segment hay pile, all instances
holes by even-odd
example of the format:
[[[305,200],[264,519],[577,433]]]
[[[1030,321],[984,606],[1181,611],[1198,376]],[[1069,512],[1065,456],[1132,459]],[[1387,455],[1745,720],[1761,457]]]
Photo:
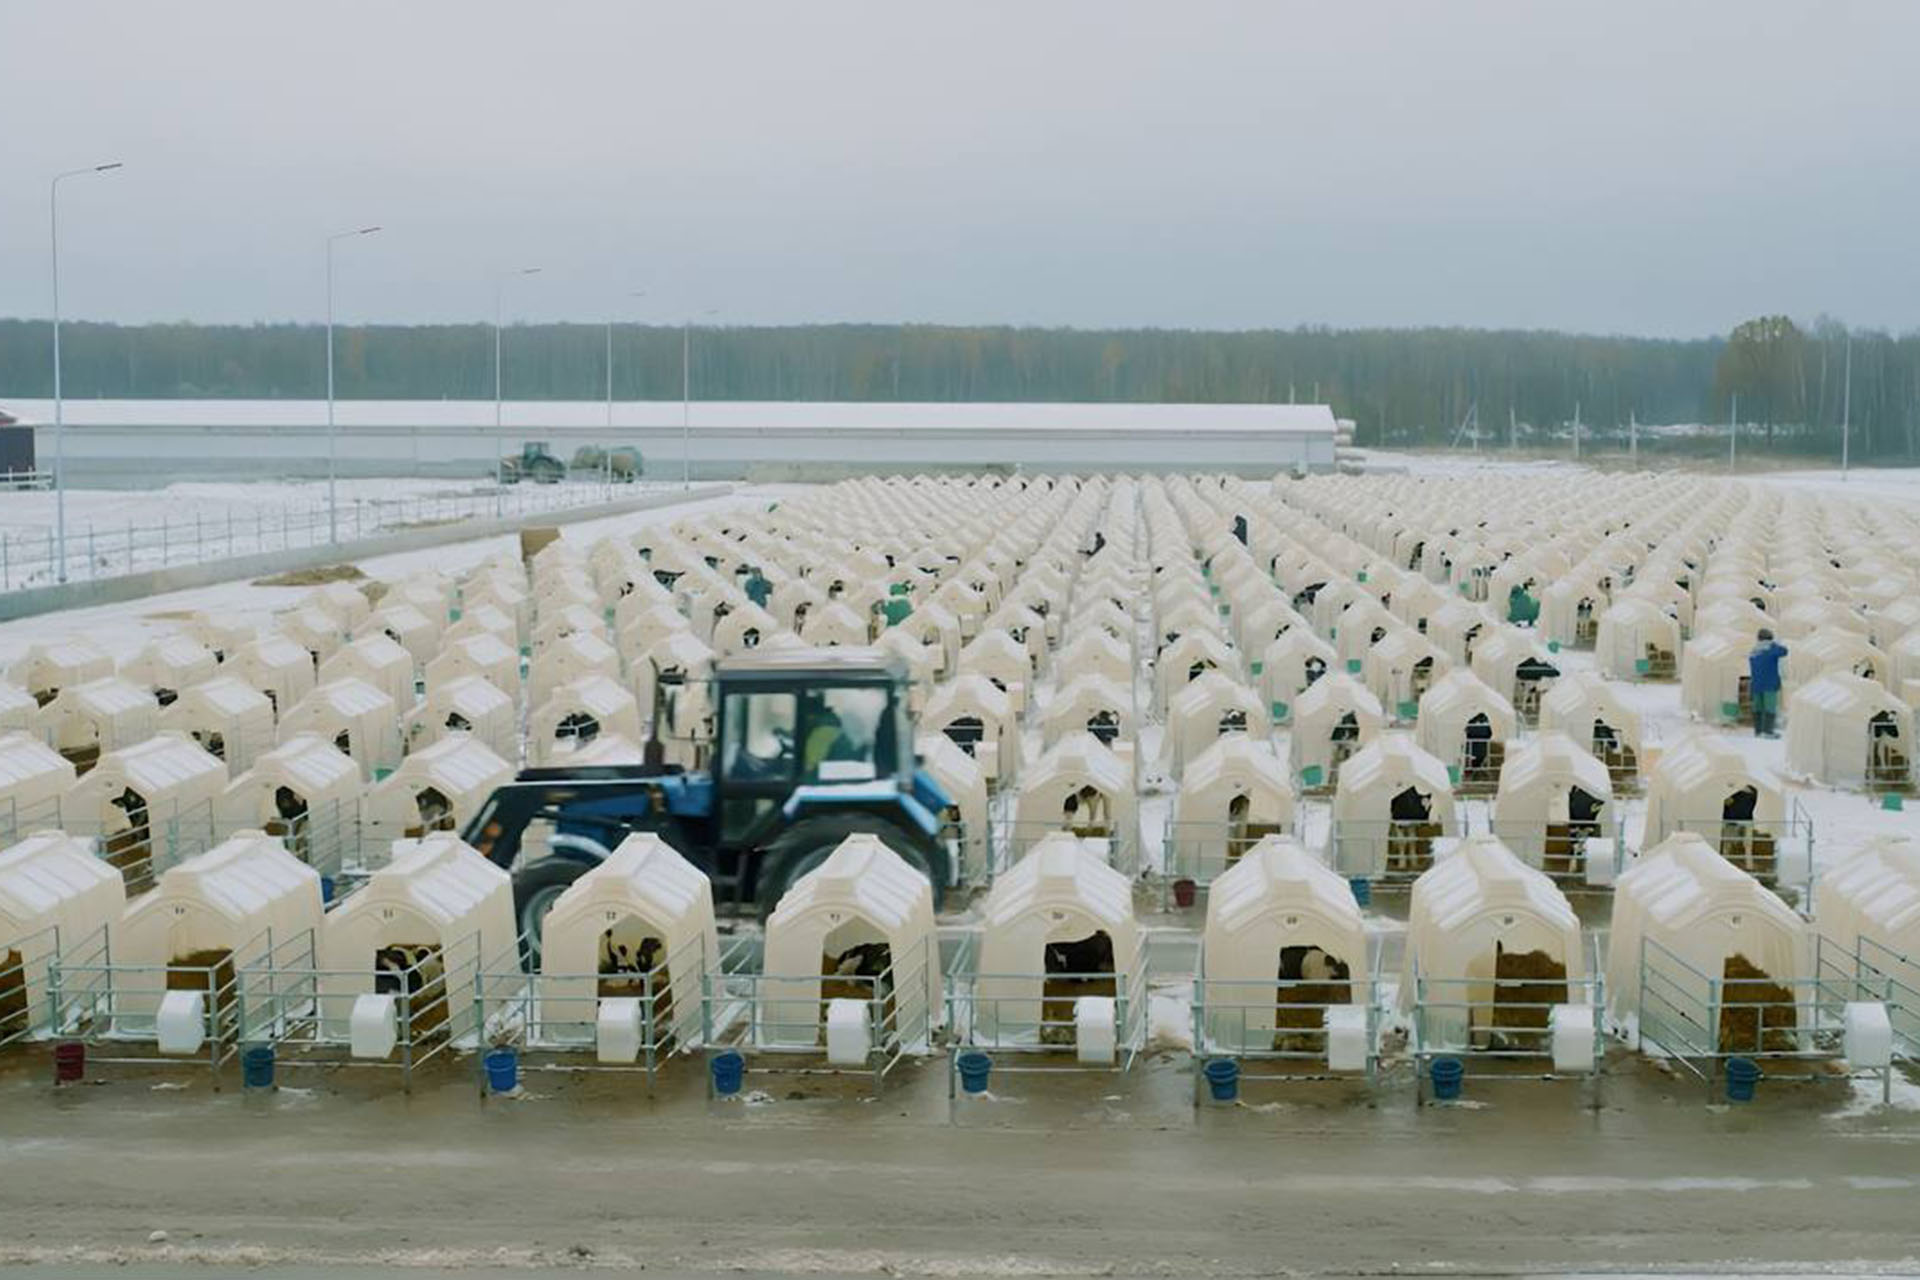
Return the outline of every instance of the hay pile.
[[[1722,1006],[1718,1024],[1718,1052],[1740,1054],[1793,1052],[1798,1046],[1795,1032],[1796,1016],[1793,993],[1738,953],[1726,960],[1723,971]]]
[[[358,566],[350,564],[338,564],[293,570],[252,581],[252,585],[266,587],[287,587],[316,586],[338,581],[358,581],[367,577]]]
[[[1495,1030],[1519,1030],[1543,1032],[1548,1028],[1552,1005],[1568,1003],[1566,966],[1540,950],[1510,953],[1496,945],[1494,1007],[1492,1011],[1492,1025]]]

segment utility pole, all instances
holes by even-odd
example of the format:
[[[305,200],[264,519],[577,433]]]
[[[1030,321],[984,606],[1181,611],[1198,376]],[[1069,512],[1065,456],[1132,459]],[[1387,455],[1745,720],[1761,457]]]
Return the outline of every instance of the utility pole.
[[[1637,411],[1630,410],[1630,465],[1637,469]]]
[[[1576,400],[1573,422],[1572,435],[1572,444],[1573,460],[1577,463],[1580,458],[1581,410],[1580,401]]]
[[[56,504],[57,552],[56,581],[62,584],[68,581],[65,506],[63,382],[61,352],[61,319],[59,281],[59,183],[70,177],[109,172],[123,168],[120,161],[64,171],[55,175],[49,185],[50,235],[50,256],[53,310],[52,323],[55,462],[53,478]]]
[[[1846,346],[1845,359],[1845,372],[1843,386],[1843,442],[1841,466],[1843,482],[1848,478],[1850,459],[1850,386],[1851,364],[1851,334],[1849,333]]]
[[[1510,420],[1509,427],[1509,445],[1510,451],[1517,450],[1517,411],[1510,403],[1509,416]]]
[[[327,403],[329,544],[338,545],[337,469],[337,428],[335,412],[334,301],[334,246],[337,241],[379,233],[381,228],[376,225],[330,235],[325,242],[326,278],[326,379]]]

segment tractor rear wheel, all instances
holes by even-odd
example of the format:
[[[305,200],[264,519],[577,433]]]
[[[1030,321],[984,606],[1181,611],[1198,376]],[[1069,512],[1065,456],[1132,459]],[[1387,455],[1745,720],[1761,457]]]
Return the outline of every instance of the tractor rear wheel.
[[[856,834],[873,834],[928,879],[937,909],[945,874],[945,851],[927,836],[870,813],[850,813],[804,819],[780,834],[763,849],[756,885],[758,902],[763,912],[769,912],[797,881],[824,862],[845,839]]]

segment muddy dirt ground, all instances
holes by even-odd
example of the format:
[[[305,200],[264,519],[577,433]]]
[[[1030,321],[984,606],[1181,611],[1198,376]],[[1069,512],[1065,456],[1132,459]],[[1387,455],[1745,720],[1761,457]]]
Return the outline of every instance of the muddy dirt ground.
[[[1375,1083],[1258,1084],[1235,1106],[1195,1105],[1186,1055],[1146,1056],[1127,1075],[995,1076],[992,1097],[949,1103],[945,1059],[904,1063],[875,1099],[854,1079],[753,1073],[743,1099],[709,1101],[697,1060],[673,1063],[650,1100],[639,1076],[530,1072],[520,1098],[482,1097],[468,1062],[428,1071],[408,1096],[389,1072],[283,1068],[277,1093],[212,1092],[204,1075],[177,1067],[97,1069],[96,1082],[54,1090],[45,1048],[0,1052],[0,1263],[42,1274],[131,1274],[432,1275],[444,1270],[642,1267],[657,1274],[872,1275],[1207,1275],[1821,1270],[1913,1273],[1920,1265],[1920,1087],[1901,1079],[1890,1108],[1863,1082],[1767,1083],[1753,1105],[1712,1104],[1696,1081],[1617,1055],[1601,1087],[1531,1080],[1470,1080],[1465,1105],[1418,1107],[1406,1069]]]

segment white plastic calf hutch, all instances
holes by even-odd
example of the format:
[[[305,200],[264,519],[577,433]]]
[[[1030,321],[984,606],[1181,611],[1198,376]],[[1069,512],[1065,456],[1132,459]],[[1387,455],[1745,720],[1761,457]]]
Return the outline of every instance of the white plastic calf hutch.
[[[1753,766],[1742,752],[1717,734],[1698,731],[1663,752],[1649,776],[1643,842],[1649,848],[1678,832],[1693,832],[1713,844],[1726,859],[1768,882],[1777,876],[1782,843],[1792,835],[1784,792],[1775,778]]]
[[[1089,732],[1111,747],[1131,751],[1138,725],[1132,688],[1099,676],[1082,675],[1070,679],[1058,687],[1042,711],[1041,722],[1044,742],[1050,746],[1073,732]]]
[[[63,823],[70,833],[98,838],[100,855],[126,876],[129,886],[137,890],[149,884],[154,871],[211,848],[217,827],[217,807],[229,777],[226,766],[184,734],[162,733],[137,744],[103,754],[96,766],[73,784],[62,804]]]
[[[49,962],[101,954],[126,903],[122,876],[95,856],[88,843],[56,831],[42,831],[0,851],[0,1043],[59,1024],[66,1013],[49,1008],[47,983]]]
[[[481,972],[518,965],[511,877],[456,836],[442,833],[397,846],[393,860],[326,914],[318,945],[324,1020],[332,1036],[352,1039],[356,1056],[383,1057],[402,1039],[417,1045],[426,1031],[443,1029],[455,1038],[471,1033],[475,983]]]
[[[114,672],[113,659],[84,637],[72,636],[61,640],[30,645],[24,655],[8,667],[8,681],[26,690],[44,707],[62,689],[111,676]]]
[[[1134,850],[1133,833],[1137,825],[1135,781],[1129,765],[1092,735],[1084,732],[1065,737],[1048,749],[1022,778],[1016,808],[1011,857],[1019,860],[1035,842],[1050,833],[1067,831],[1087,841],[1099,841],[1118,865],[1124,865]]]
[[[316,669],[345,643],[348,626],[336,615],[311,606],[276,614],[273,622],[279,631],[306,651],[310,662]]]
[[[848,1065],[867,1063],[869,1052],[925,1049],[944,1001],[931,887],[927,878],[871,834],[856,834],[843,841],[825,861],[790,886],[767,921],[759,989],[757,1043],[764,1047],[800,1049],[826,1045],[830,1061]]]
[[[210,754],[224,762],[233,777],[246,771],[260,752],[270,748],[276,739],[273,706],[268,698],[238,675],[220,675],[183,690],[178,698],[160,712],[159,730],[185,733]]]
[[[1582,672],[1558,680],[1541,702],[1540,730],[1562,732],[1605,764],[1617,792],[1638,786],[1643,747],[1642,716],[1622,700],[1613,684],[1590,672]]]
[[[1301,695],[1327,674],[1340,669],[1338,656],[1333,647],[1303,627],[1293,627],[1267,646],[1256,666],[1261,689],[1269,704],[1270,715],[1275,724],[1288,722]]]
[[[1171,875],[1206,883],[1264,839],[1292,831],[1295,808],[1291,780],[1286,766],[1268,742],[1233,733],[1219,738],[1187,766],[1174,802],[1167,838]]]
[[[938,687],[929,699],[917,722],[920,729],[945,735],[980,764],[990,784],[1009,781],[1015,776],[1020,752],[1019,726],[1009,696],[983,675],[962,675]]]
[[[654,833],[629,835],[614,851],[554,898],[541,926],[539,1019],[543,1038],[561,1044],[595,1044],[600,1062],[633,1063],[642,1056],[687,1047],[701,1040],[705,975],[718,966],[720,954],[710,880]]]
[[[1920,1052],[1920,845],[1901,836],[1878,838],[1821,876],[1815,925],[1826,951],[1827,967],[1837,963],[1849,967],[1864,989],[1858,998],[1877,998],[1886,1002],[1892,1026],[1909,1056]]]
[[[1371,1002],[1372,978],[1366,928],[1349,883],[1290,838],[1270,835],[1214,881],[1209,894],[1199,974],[1202,1052],[1261,1055],[1276,1051],[1329,1057],[1341,1070],[1364,1069],[1372,1050],[1366,1011]]]
[[[1170,772],[1176,779],[1182,776],[1189,763],[1227,734],[1245,734],[1264,741],[1272,733],[1266,706],[1255,690],[1220,672],[1208,671],[1175,693],[1169,708],[1166,737]]]
[[[617,681],[621,675],[619,654],[611,645],[596,636],[576,631],[552,643],[534,655],[529,668],[528,689],[530,705],[537,707],[545,703],[560,686],[590,675],[601,675]]]
[[[1648,850],[1616,883],[1607,957],[1608,1006],[1615,1023],[1638,1029],[1639,1038],[1682,1058],[1792,1051],[1798,1043],[1800,997],[1794,990],[1810,973],[1810,939],[1801,917],[1751,875],[1731,864],[1700,836],[1682,832]]]
[[[1507,625],[1482,635],[1473,649],[1472,669],[1484,681],[1509,700],[1522,720],[1529,723],[1537,719],[1541,700],[1560,674],[1559,665],[1528,631]]]
[[[1494,789],[1509,746],[1519,731],[1516,714],[1508,701],[1469,670],[1461,667],[1442,676],[1420,700],[1415,732],[1419,747],[1444,762],[1456,778],[1459,790],[1466,793],[1487,793]]]
[[[381,635],[406,649],[417,668],[423,668],[439,652],[443,627],[441,620],[445,618],[444,606],[431,617],[420,609],[403,601],[389,603],[383,602],[382,607],[356,630],[356,636]]]
[[[1448,671],[1452,664],[1434,645],[1411,629],[1394,629],[1366,651],[1362,661],[1364,677],[1369,688],[1396,719],[1407,722],[1415,719],[1420,700]]]
[[[319,933],[323,914],[320,879],[314,870],[289,854],[278,840],[257,831],[241,831],[210,850],[164,871],[153,890],[130,903],[113,933],[112,998],[115,1027],[129,1032],[157,1031],[162,1052],[197,1053],[209,1025],[217,1044],[234,1036],[238,971],[265,960],[276,948]]]
[[[438,655],[429,661],[424,671],[428,695],[459,679],[474,677],[484,679],[511,698],[517,699],[521,688],[520,660],[516,649],[496,635],[480,634],[448,640]]]
[[[362,680],[347,678],[320,686],[281,716],[279,730],[282,743],[303,734],[318,734],[356,761],[365,780],[396,767],[402,754],[396,705],[387,694]]]
[[[451,734],[409,755],[394,773],[368,790],[362,808],[363,838],[375,842],[422,838],[434,832],[461,832],[497,788],[513,780],[515,768],[478,739],[462,734]]]
[[[276,717],[291,708],[312,691],[316,684],[316,668],[311,656],[304,647],[284,636],[273,634],[263,636],[243,646],[231,655],[225,665],[265,695],[274,706]]]
[[[1679,621],[1645,598],[1629,597],[1612,604],[1601,616],[1595,648],[1600,669],[1610,677],[1625,680],[1672,680],[1677,673],[1681,642]]]
[[[412,708],[415,700],[415,665],[411,652],[381,633],[362,637],[347,644],[320,665],[319,680],[323,685],[342,679],[359,679],[385,693],[401,711]]]
[[[1602,881],[1617,860],[1611,842],[1618,827],[1611,782],[1607,768],[1565,734],[1545,731],[1517,748],[1503,769],[1495,802],[1492,830],[1523,860],[1555,877],[1577,881],[1597,877]],[[1590,842],[1606,842],[1604,857]]]
[[[1083,1061],[1111,1063],[1118,1053],[1130,1058],[1144,1038],[1146,1019],[1145,952],[1133,908],[1131,880],[1113,869],[1085,842],[1064,834],[1047,838],[997,880],[982,906],[977,962],[969,977],[956,965],[956,979],[966,982],[959,1016],[970,1020],[959,1032],[972,1042],[1009,1048],[1073,1047]]]
[[[18,685],[0,682],[0,732],[21,731],[30,731],[36,722],[39,705],[32,695]]]
[[[1789,769],[1833,786],[1859,788],[1882,792],[1902,792],[1912,788],[1914,711],[1880,684],[1851,674],[1831,673],[1795,690],[1788,700],[1787,759]]]
[[[1324,677],[1303,693],[1294,708],[1290,741],[1291,767],[1306,790],[1328,790],[1336,784],[1343,763],[1379,735],[1385,722],[1379,702],[1369,690],[1348,676],[1336,674]]]
[[[1422,1056],[1441,1050],[1486,1051],[1553,1057],[1558,1068],[1590,1071],[1596,1057],[1596,1013],[1561,1014],[1560,1005],[1591,1006],[1593,1001],[1579,918],[1557,886],[1540,871],[1527,865],[1493,836],[1472,837],[1415,882],[1410,905],[1405,964],[1399,990],[1400,1008],[1415,1015],[1415,1052]]]
[[[219,665],[213,652],[197,640],[185,634],[177,633],[151,642],[121,666],[120,676],[150,691],[162,707],[170,705],[184,689],[213,677]]]
[[[470,734],[504,759],[511,761],[519,759],[518,717],[514,699],[480,675],[459,676],[429,689],[426,699],[415,708],[402,727],[409,751],[416,751],[451,734]]]
[[[37,731],[84,773],[101,754],[151,738],[158,728],[158,704],[152,693],[118,676],[66,687],[41,710]]]
[[[963,881],[985,876],[990,864],[991,836],[990,800],[985,773],[978,762],[943,733],[930,733],[916,738],[916,750],[920,763],[947,796],[950,808],[943,818],[950,828],[943,834],[959,841]]]
[[[1726,632],[1708,632],[1691,636],[1683,650],[1681,675],[1682,701],[1686,710],[1698,719],[1715,724],[1751,720],[1748,656],[1754,645],[1753,639]],[[1783,681],[1791,686],[1790,672],[1783,671]]]
[[[15,732],[0,735],[0,840],[13,839],[40,828],[58,828],[61,824],[62,800],[77,775],[74,765],[31,733]]]
[[[530,765],[542,766],[560,763],[569,753],[590,743],[603,733],[617,734],[637,743],[645,737],[639,706],[633,694],[622,683],[603,675],[589,675],[559,686],[530,716],[527,742]]]
[[[360,589],[349,582],[340,581],[323,584],[317,587],[302,600],[303,606],[324,610],[338,619],[344,630],[350,630],[360,625],[371,615],[372,605]]]
[[[1332,806],[1335,867],[1348,878],[1419,875],[1433,865],[1435,841],[1460,835],[1449,770],[1439,758],[1421,750],[1409,734],[1386,733],[1351,757],[1340,770]]]
[[[362,781],[358,766],[327,739],[315,734],[301,734],[262,754],[248,771],[230,783],[220,801],[222,827],[260,828],[284,840],[286,847],[300,860],[332,873],[348,854],[358,855]]]

